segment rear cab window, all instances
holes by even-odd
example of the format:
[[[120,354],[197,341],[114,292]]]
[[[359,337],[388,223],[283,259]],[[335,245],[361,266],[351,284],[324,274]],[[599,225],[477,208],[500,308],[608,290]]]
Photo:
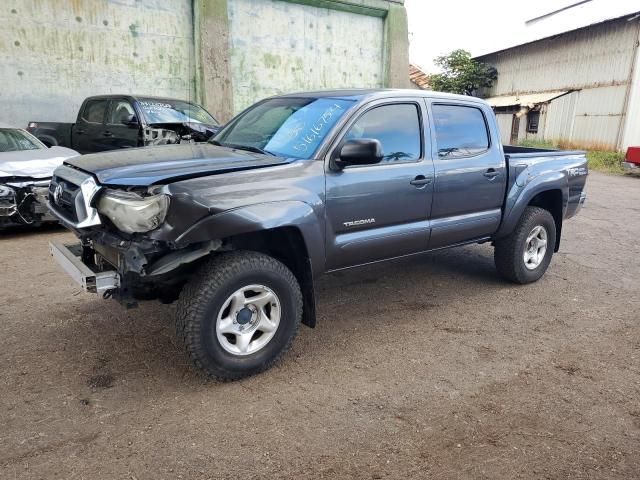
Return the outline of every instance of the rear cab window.
[[[103,123],[109,102],[109,100],[105,99],[97,99],[93,100],[88,100],[85,105],[82,115],[82,119],[90,123]]]
[[[485,116],[480,108],[465,105],[451,104],[432,104],[438,158],[442,159],[475,156],[487,151],[490,146],[490,139]]]

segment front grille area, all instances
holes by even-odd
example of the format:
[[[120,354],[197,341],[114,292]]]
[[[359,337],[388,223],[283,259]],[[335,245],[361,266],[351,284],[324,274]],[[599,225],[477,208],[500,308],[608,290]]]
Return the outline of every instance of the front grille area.
[[[55,171],[47,193],[49,207],[54,216],[70,227],[80,229],[100,225],[100,217],[92,202],[101,188],[90,174],[66,164],[59,167]]]
[[[54,175],[50,184],[48,199],[50,204],[67,220],[76,224],[79,220],[77,206],[82,204],[82,193],[79,185],[76,185],[69,181]],[[56,191],[62,192],[57,194]]]

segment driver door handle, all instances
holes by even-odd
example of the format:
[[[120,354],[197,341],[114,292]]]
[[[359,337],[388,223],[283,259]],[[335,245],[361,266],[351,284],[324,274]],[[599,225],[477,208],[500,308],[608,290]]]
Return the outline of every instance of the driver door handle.
[[[429,184],[433,181],[431,177],[426,177],[423,175],[417,175],[411,182],[410,180],[410,184],[417,187],[421,187]]]
[[[489,179],[491,180],[500,175],[500,173],[496,170],[493,168],[489,168],[483,175]]]

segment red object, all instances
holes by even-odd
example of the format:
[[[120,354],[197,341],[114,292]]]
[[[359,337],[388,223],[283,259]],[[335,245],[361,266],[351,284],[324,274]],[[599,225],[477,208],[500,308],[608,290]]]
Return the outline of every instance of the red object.
[[[640,147],[636,146],[634,147],[628,147],[626,154],[626,161],[632,163],[640,165]]]

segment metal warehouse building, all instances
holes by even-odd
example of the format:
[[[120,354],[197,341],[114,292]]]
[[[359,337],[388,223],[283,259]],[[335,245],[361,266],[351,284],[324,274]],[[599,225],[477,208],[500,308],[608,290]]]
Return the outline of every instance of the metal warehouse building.
[[[498,81],[484,95],[496,112],[504,144],[515,144],[526,139],[556,142],[563,146],[605,150],[622,150],[631,145],[640,145],[640,11],[478,57],[477,59],[492,65],[498,69]]]

